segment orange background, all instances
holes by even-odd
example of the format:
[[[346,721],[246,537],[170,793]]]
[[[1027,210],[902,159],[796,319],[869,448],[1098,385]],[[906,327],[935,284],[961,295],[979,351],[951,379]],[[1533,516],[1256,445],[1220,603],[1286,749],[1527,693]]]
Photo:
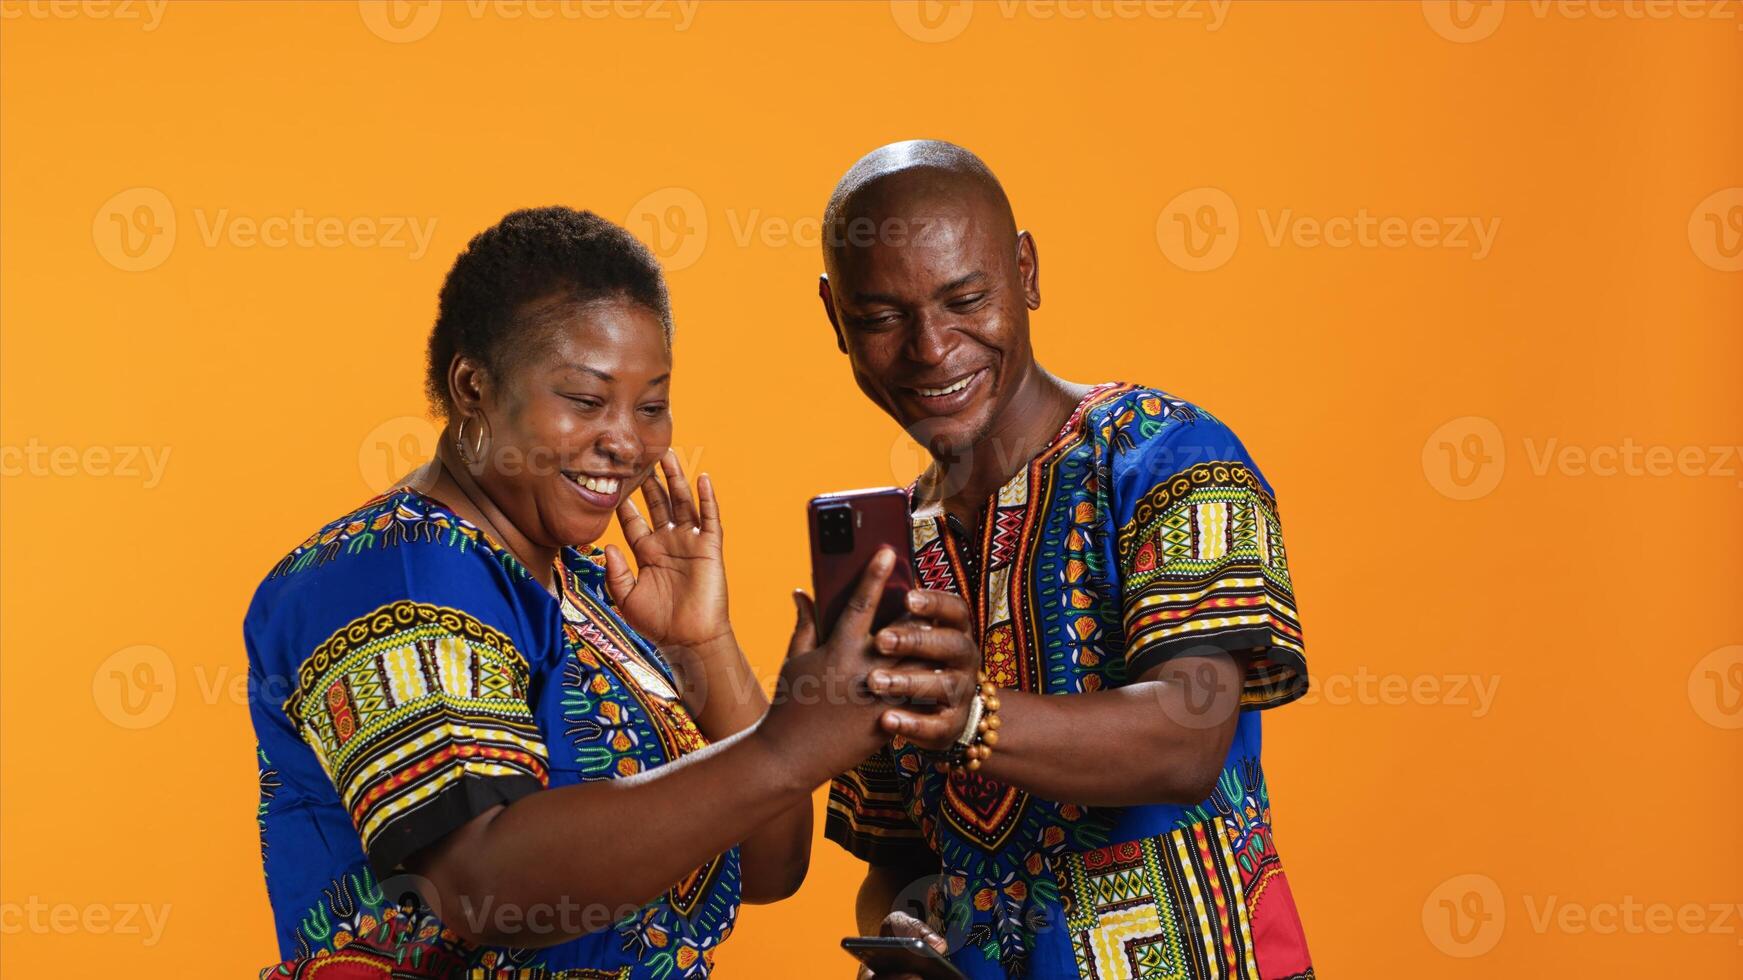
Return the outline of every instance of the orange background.
[[[1043,362],[1069,379],[1145,381],[1210,407],[1240,432],[1280,494],[1317,695],[1266,718],[1274,819],[1316,960],[1325,976],[1734,975],[1743,969],[1743,916],[1709,908],[1743,900],[1743,708],[1743,462],[1711,448],[1743,444],[1742,274],[1743,173],[1743,8],[1658,16],[1621,5],[1345,4],[1165,8],[1006,6],[706,4],[687,25],[643,16],[510,18],[517,5],[383,10],[372,4],[173,4],[151,26],[108,9],[0,3],[2,493],[0,971],[7,975],[244,976],[275,959],[254,823],[256,784],[246,706],[225,687],[244,671],[239,625],[250,592],[277,556],[429,448],[419,383],[440,278],[468,237],[516,206],[563,202],[627,221],[668,259],[678,326],[677,438],[689,463],[714,473],[724,498],[735,621],[761,672],[772,672],[790,625],[786,589],[807,579],[801,508],[812,492],[907,479],[918,456],[854,390],[813,296],[819,254],[785,232],[818,214],[836,176],[863,151],[891,139],[932,135],[971,146],[998,172],[1041,251],[1045,303],[1033,321]],[[721,978],[843,976],[858,864],[819,838],[810,879],[790,902],[747,909],[719,961]],[[436,222],[426,254],[369,243],[250,246],[229,221],[310,216]],[[1491,246],[1316,244],[1316,222],[1360,215],[1500,222]],[[1545,451],[1562,447],[1696,447],[1688,473],[1598,475]],[[26,921],[30,901],[78,908],[169,907],[161,939]],[[136,217],[138,186],[162,192],[177,229],[156,267],[132,272],[118,230]],[[61,468],[20,462],[31,443],[46,447],[145,447],[170,456],[155,486],[89,456]],[[1561,917],[1630,902],[1706,909],[1665,933]],[[1214,269],[1182,268],[1179,221],[1239,239]],[[121,702],[115,666],[145,655],[157,701]],[[1486,714],[1452,689],[1459,677],[1495,685]]]

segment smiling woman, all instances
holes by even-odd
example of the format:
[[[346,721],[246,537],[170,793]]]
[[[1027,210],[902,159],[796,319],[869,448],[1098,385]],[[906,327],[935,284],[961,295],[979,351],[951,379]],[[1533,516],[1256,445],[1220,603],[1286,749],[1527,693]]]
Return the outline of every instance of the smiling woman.
[[[258,589],[244,625],[253,675],[293,679],[284,703],[250,702],[259,745],[261,842],[284,976],[640,978],[705,976],[743,901],[774,901],[795,891],[809,863],[810,792],[922,714],[941,715],[959,732],[965,706],[911,706],[858,697],[832,702],[765,699],[735,638],[727,607],[720,512],[707,475],[691,487],[671,451],[672,322],[664,281],[650,253],[628,233],[588,212],[549,208],[515,212],[474,239],[448,275],[429,345],[428,395],[446,423],[435,457],[392,490],[323,527],[283,558]],[[889,674],[948,672],[966,688],[974,675],[966,606],[952,599],[915,623],[956,639],[933,655],[888,662],[870,643],[871,612],[895,558],[887,550],[863,573],[853,606],[821,645],[803,594],[781,684],[792,690],[861,690],[874,663]],[[616,515],[634,557],[591,547]],[[639,486],[646,513],[628,498]]]

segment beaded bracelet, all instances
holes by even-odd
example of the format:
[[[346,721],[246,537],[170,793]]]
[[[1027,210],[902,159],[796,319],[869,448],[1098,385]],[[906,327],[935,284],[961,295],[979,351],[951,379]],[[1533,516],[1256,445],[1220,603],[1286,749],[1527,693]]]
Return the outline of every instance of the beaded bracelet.
[[[947,750],[927,753],[940,771],[962,768],[972,771],[978,770],[991,755],[998,740],[998,730],[1001,723],[997,715],[1000,705],[997,685],[990,680],[983,670],[977,673],[978,690],[970,706],[970,712],[962,733],[954,744]]]

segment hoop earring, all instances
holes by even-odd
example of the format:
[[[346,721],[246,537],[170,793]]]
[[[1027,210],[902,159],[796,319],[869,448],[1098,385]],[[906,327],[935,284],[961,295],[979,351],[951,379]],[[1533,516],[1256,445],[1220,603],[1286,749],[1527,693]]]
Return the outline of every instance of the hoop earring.
[[[484,422],[480,421],[479,433],[469,454],[465,443],[464,434],[466,426],[475,416],[468,415],[464,417],[456,428],[454,437],[456,450],[462,462],[470,465],[482,457],[482,452],[486,431]]]

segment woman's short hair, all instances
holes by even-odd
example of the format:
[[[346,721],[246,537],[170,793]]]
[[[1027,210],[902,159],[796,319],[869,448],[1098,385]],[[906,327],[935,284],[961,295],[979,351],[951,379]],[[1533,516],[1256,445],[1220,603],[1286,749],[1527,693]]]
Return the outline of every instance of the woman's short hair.
[[[578,303],[604,299],[628,299],[658,315],[670,344],[672,325],[669,297],[659,264],[649,249],[623,228],[591,212],[553,206],[514,211],[473,238],[451,267],[441,291],[437,319],[429,338],[426,389],[433,409],[445,418],[451,406],[447,375],[455,355],[474,357],[499,378],[541,341],[518,314],[525,304],[557,295]]]

